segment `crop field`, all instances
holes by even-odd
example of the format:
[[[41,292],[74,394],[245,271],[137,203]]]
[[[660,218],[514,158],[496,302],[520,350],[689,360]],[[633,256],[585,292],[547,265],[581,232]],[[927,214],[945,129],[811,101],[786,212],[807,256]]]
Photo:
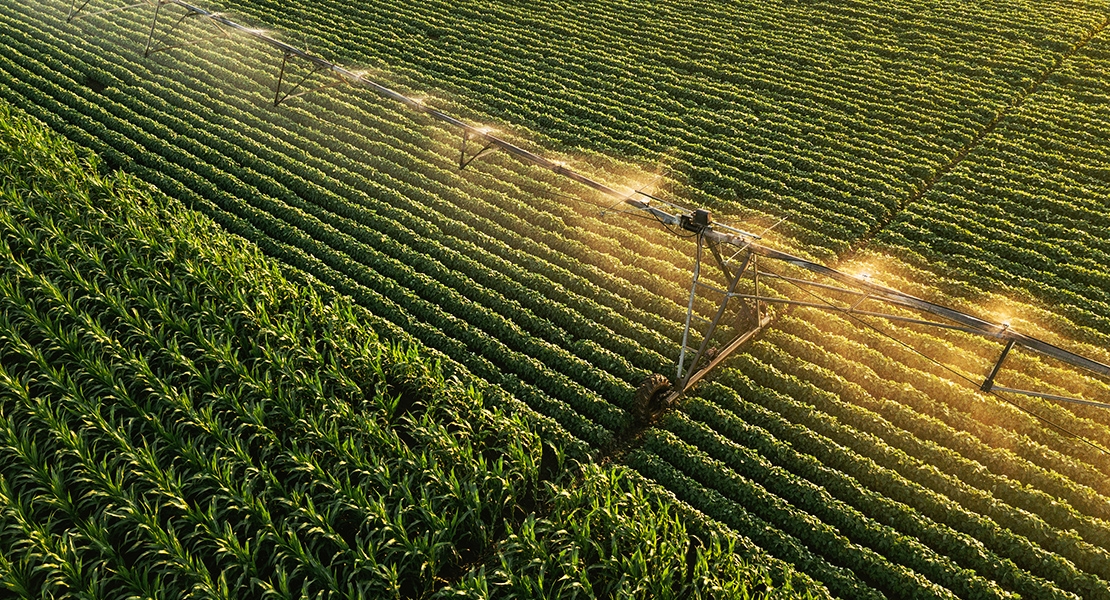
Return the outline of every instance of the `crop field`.
[[[509,402],[492,406],[478,389],[459,382],[404,343],[382,341],[364,326],[370,317],[341,297],[326,299],[315,286],[294,286],[269,259],[230,237],[207,219],[123,176],[99,177],[99,164],[1,105],[0,154],[4,159],[2,270],[0,460],[0,573],[5,590],[27,597],[292,597],[334,593],[348,597],[443,596],[495,588],[528,597],[543,587],[543,573],[562,574],[555,586],[594,596],[633,591],[658,597],[704,589],[737,596],[772,577],[765,566],[748,566],[736,553],[736,540],[673,507],[633,474],[587,464],[574,469],[575,444]],[[505,544],[487,572],[466,572],[494,543]],[[572,555],[592,568],[579,573]],[[782,582],[787,569],[779,563],[775,580]],[[691,534],[704,542],[691,550]]]
[[[0,5],[0,100],[39,121],[96,158],[86,165],[35,127],[5,129],[0,384],[0,576],[12,592],[163,597],[532,597],[537,596],[742,597],[751,591],[847,598],[1110,598],[1110,415],[1096,407],[979,393],[978,386],[1001,352],[1000,343],[960,332],[870,323],[804,308],[777,311],[773,325],[652,426],[640,430],[630,414],[636,387],[650,373],[674,374],[689,286],[693,244],[652,223],[596,208],[599,199],[552,173],[494,154],[458,170],[458,137],[426,117],[358,88],[333,87],[273,105],[280,53],[234,35],[144,54],[154,5],[91,15],[125,2],[92,0],[86,15],[67,23],[68,2],[9,0]],[[238,0],[208,7],[331,59],[616,186],[641,187],[755,232],[773,225],[764,242],[1024,331],[1100,361],[1110,363],[1110,158],[1102,132],[1110,122],[1110,6],[1096,2],[639,2],[288,2]],[[1110,385],[1032,352],[1010,356],[1001,384],[1107,402]],[[166,44],[195,40],[218,31],[194,18],[169,33]],[[157,35],[181,17],[168,5]],[[27,151],[29,135],[53,150]]]

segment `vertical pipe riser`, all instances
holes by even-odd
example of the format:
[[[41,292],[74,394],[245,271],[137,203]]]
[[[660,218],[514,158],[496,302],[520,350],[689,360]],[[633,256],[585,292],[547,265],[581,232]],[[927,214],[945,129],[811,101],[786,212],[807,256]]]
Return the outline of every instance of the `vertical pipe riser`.
[[[702,237],[698,236],[695,261],[690,294],[688,302],[688,310],[682,340],[682,344],[676,374],[676,379],[679,383],[676,387],[681,389],[688,379],[688,375],[684,375],[684,365],[686,350],[688,346],[689,336],[693,315],[697,287],[700,274],[700,267],[702,255]]]

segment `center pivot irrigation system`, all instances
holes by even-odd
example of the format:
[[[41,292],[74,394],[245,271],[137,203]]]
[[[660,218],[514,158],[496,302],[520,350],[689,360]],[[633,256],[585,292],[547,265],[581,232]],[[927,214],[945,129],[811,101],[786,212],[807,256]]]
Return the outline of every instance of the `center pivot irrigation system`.
[[[1007,392],[1110,409],[1109,403],[999,386],[994,383],[1008,355],[1016,347],[1025,348],[1101,376],[1110,376],[1109,366],[1016,331],[1007,323],[995,323],[875,283],[866,275],[854,275],[759,244],[760,236],[714,221],[709,210],[688,210],[641,191],[625,193],[492,134],[488,129],[471,125],[371,80],[363,75],[279,40],[263,30],[247,27],[221,15],[180,0],[146,0],[133,4],[89,13],[89,0],[72,0],[68,20],[154,4],[154,9],[143,55],[200,42],[208,38],[173,44],[166,42],[186,19],[205,21],[215,27],[215,35],[241,34],[270,46],[283,55],[275,86],[274,106],[312,91],[344,84],[363,86],[461,131],[459,169],[499,149],[524,162],[553,171],[628,206],[628,211],[646,213],[664,225],[696,239],[696,251],[682,339],[674,380],[657,373],[646,379],[637,392],[636,413],[641,422],[650,423],[667,408],[676,404],[695,384],[772,322],[769,305],[792,305],[839,312],[869,327],[860,317],[880,318],[896,322],[967,332],[1000,341],[1002,348],[991,370],[981,382],[957,373],[987,393]],[[810,301],[791,299],[776,293],[765,281],[784,281],[808,293]],[[289,86],[287,66],[301,60],[310,70]],[[158,32],[159,19],[168,8],[183,12],[163,33]],[[319,72],[334,78],[329,83],[310,89],[302,89],[308,78]],[[696,310],[699,298],[714,302],[717,310],[707,319]],[[703,271],[706,249],[716,267],[708,277]],[[766,270],[766,263],[785,267],[793,276]],[[915,317],[887,312],[894,308],[914,310]],[[837,295],[838,301],[825,300],[816,290]],[[712,341],[720,337],[723,343],[716,347]],[[866,303],[875,310],[860,309]]]

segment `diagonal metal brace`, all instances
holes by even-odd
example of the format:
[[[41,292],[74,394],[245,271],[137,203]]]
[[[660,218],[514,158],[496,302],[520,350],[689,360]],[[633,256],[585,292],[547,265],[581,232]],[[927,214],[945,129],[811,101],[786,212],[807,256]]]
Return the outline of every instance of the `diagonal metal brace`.
[[[720,252],[718,243],[711,240],[706,240],[706,245],[709,247],[714,258],[724,275],[725,280],[729,281],[733,279],[733,275],[725,260]]]
[[[312,92],[319,91],[348,83],[346,79],[339,77],[334,81],[309,89],[297,91],[311,76],[321,71],[328,70],[325,66],[317,65],[310,71],[306,73],[286,92],[282,93],[282,86],[290,59],[296,58],[291,52],[284,52],[275,88],[275,93],[273,105],[276,107],[287,100],[296,98]]]
[[[155,33],[159,17],[163,6],[170,3],[177,4],[166,0],[158,0],[152,20],[144,50],[144,57],[149,57],[151,54],[175,48],[186,47],[210,40],[216,37],[229,37],[229,34],[212,15],[206,15],[192,10],[188,11],[175,22],[156,40]],[[165,44],[164,41],[188,18],[202,16],[217,29],[218,33],[191,41],[187,41],[174,44]],[[155,47],[154,42],[157,41],[159,45]]]
[[[500,148],[496,146],[490,140],[486,145],[472,156],[467,157],[467,152],[471,135],[470,130],[464,129],[462,133],[460,148],[459,169],[462,170],[473,161],[498,150]]]
[[[752,328],[738,335],[714,356],[710,362],[700,369],[692,373],[683,386],[676,391],[681,394],[688,392],[691,388],[734,352],[750,341],[757,335],[769,326],[772,320],[771,316],[762,316]]]
[[[994,387],[994,380],[1001,369],[1004,361],[1008,354],[1015,344],[1017,340],[1010,339],[1004,348],[1001,354],[997,360],[991,372],[981,386],[981,391],[986,392],[990,392]]]

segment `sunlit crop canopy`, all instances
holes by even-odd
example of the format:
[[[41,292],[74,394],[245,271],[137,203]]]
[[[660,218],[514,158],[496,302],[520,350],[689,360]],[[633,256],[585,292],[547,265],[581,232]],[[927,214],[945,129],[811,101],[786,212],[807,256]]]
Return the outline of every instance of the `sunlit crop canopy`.
[[[668,228],[679,228],[696,239],[695,262],[675,380],[659,376],[649,378],[637,396],[642,418],[649,419],[679,399],[726,358],[772,323],[770,305],[792,305],[838,312],[854,318],[866,317],[966,332],[997,340],[1003,345],[993,367],[976,385],[984,392],[1008,392],[1110,409],[1110,403],[995,385],[995,381],[1011,351],[1018,347],[1038,352],[1098,376],[1110,376],[1110,366],[1020,332],[1005,323],[997,323],[875,283],[868,277],[854,275],[760,244],[760,236],[714,221],[708,210],[690,210],[642,192],[626,193],[501,138],[488,128],[469,124],[368,78],[364,72],[349,69],[280,40],[264,30],[242,25],[227,17],[181,0],[151,0],[107,9],[100,13],[153,5],[154,9],[144,52],[148,54],[201,41],[171,43],[173,34],[182,22],[189,20],[211,23],[217,35],[243,35],[281,52],[282,60],[275,87],[274,105],[318,89],[341,84],[359,85],[460,130],[459,168],[497,151],[564,176],[617,201],[631,211],[647,214]],[[809,291],[805,299],[787,297],[766,284],[769,280],[782,282]],[[286,81],[287,67],[295,60],[307,65],[308,71],[292,84]],[[714,295],[716,309],[708,318],[694,308],[698,300]],[[72,2],[68,20],[95,13],[88,12],[89,0]],[[334,79],[315,88],[304,87],[310,77],[321,72]],[[176,11],[176,20],[159,30],[159,19],[168,8]],[[712,343],[723,329],[730,333],[719,348]],[[894,308],[918,311],[917,317],[892,312]],[[703,262],[712,258],[710,270],[721,277],[704,273]],[[835,294],[838,300],[827,300],[816,292]],[[774,270],[775,264],[784,267],[789,273]]]

